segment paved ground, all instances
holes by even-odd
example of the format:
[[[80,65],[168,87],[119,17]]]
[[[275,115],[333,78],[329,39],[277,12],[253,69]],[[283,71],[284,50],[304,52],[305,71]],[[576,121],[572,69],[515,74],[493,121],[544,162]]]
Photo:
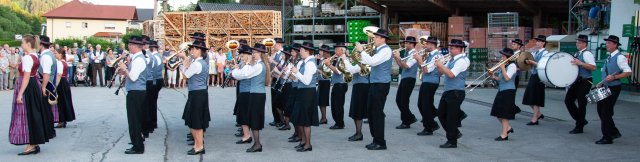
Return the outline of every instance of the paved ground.
[[[126,155],[122,152],[130,146],[126,123],[124,95],[117,96],[113,95],[114,89],[81,87],[72,88],[78,120],[70,123],[66,129],[57,129],[58,136],[48,143],[41,146],[42,153],[32,156],[19,157],[15,154],[23,150],[23,146],[10,145],[7,138],[11,109],[12,91],[0,91],[0,123],[5,123],[0,129],[0,147],[0,160],[5,161],[113,161],[117,162],[124,161],[640,161],[640,127],[635,125],[640,122],[638,105],[640,101],[640,94],[636,92],[624,92],[616,108],[615,121],[623,136],[612,145],[595,145],[594,141],[600,138],[600,123],[594,105],[589,105],[587,117],[590,123],[586,126],[584,134],[571,135],[567,132],[573,128],[573,122],[563,104],[563,90],[547,89],[547,106],[542,110],[546,117],[539,126],[525,126],[530,117],[529,108],[521,106],[524,112],[517,115],[515,120],[511,122],[515,131],[507,142],[496,142],[492,140],[499,135],[500,126],[495,119],[489,116],[490,105],[496,93],[496,89],[477,89],[469,95],[461,107],[470,115],[463,123],[461,130],[464,135],[459,142],[458,149],[441,149],[437,147],[446,141],[443,129],[438,130],[434,136],[415,136],[423,128],[416,124],[406,131],[393,128],[400,123],[399,114],[394,100],[396,87],[392,86],[386,104],[386,135],[388,143],[388,151],[368,151],[363,147],[372,141],[366,124],[364,127],[365,140],[361,142],[347,142],[347,138],[354,133],[353,121],[346,120],[347,128],[343,130],[328,130],[333,123],[329,114],[329,124],[312,128],[313,152],[297,153],[293,148],[294,144],[286,142],[286,138],[291,135],[291,131],[279,131],[268,125],[262,134],[264,152],[252,154],[243,152],[251,145],[236,145],[234,119],[232,111],[235,98],[234,89],[211,88],[209,92],[212,126],[206,133],[205,142],[207,154],[200,156],[188,156],[185,152],[191,148],[185,143],[185,135],[188,130],[181,119],[186,90],[177,90],[163,89],[160,94],[159,105],[159,129],[146,141],[146,152],[142,155]],[[417,86],[411,98],[411,110],[417,117],[421,118],[415,105],[418,91]],[[524,89],[519,89],[517,103],[520,103]],[[273,121],[268,106],[266,122]],[[350,90],[346,98],[350,98]]]

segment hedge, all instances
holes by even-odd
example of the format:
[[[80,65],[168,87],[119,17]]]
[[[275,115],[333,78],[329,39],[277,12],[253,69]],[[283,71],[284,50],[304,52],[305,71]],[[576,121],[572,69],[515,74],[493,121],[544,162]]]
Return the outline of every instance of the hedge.
[[[11,47],[17,47],[21,46],[21,43],[23,43],[19,40],[0,40],[0,46],[4,46],[2,45],[7,44]]]

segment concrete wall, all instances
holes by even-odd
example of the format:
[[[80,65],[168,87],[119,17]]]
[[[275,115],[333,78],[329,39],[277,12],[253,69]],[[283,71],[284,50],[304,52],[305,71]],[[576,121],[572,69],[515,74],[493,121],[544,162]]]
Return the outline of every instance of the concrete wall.
[[[93,20],[71,19],[65,19],[47,18],[47,28],[46,35],[49,36],[52,41],[56,39],[73,38],[77,38],[81,39],[86,38],[92,36],[98,32],[118,32],[124,34],[126,34],[127,27],[129,27],[129,21],[123,20]],[[115,27],[115,29],[106,29],[104,24],[113,24]],[[81,25],[85,22],[88,24],[86,29]],[[67,27],[66,23],[70,23],[70,27]]]
[[[618,36],[621,40],[622,48],[626,50],[628,38],[622,36],[622,30],[623,24],[630,24],[631,22],[632,16],[634,16],[636,10],[640,10],[640,5],[636,4],[631,0],[612,0],[611,9],[612,10],[610,20],[610,25],[609,34]]]

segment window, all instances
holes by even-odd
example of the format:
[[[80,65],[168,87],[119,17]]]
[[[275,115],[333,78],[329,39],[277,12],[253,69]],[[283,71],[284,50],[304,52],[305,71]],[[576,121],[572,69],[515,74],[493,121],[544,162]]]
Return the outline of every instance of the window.
[[[87,22],[83,22],[82,24],[82,28],[88,28],[88,23]]]
[[[66,22],[65,24],[66,28],[71,28],[72,26],[71,22]]]
[[[104,25],[105,29],[107,29],[114,30],[115,28],[115,24],[113,23],[105,23]]]

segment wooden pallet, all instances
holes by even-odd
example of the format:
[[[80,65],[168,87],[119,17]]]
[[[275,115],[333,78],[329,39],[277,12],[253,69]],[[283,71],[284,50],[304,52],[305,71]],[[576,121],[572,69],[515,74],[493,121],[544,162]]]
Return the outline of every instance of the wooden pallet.
[[[334,16],[333,13],[321,13],[320,17],[333,17]]]

